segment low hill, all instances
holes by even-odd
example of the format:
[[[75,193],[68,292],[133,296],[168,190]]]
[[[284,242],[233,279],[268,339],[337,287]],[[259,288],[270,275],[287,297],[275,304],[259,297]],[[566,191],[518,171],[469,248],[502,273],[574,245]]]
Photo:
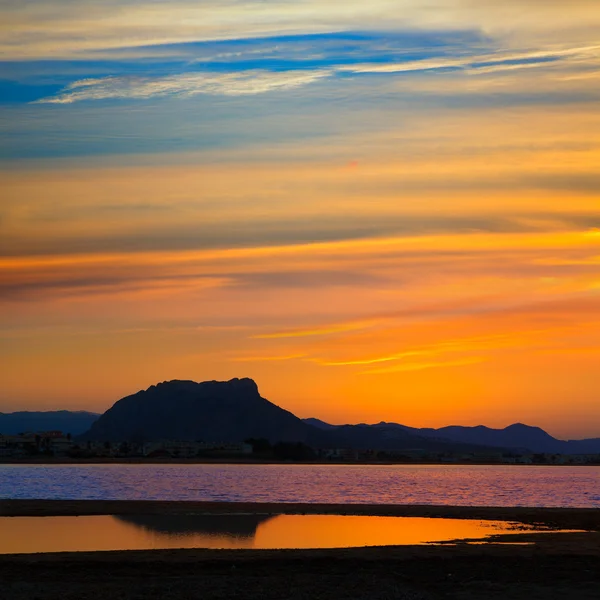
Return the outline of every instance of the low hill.
[[[395,423],[383,422],[370,425],[351,425],[335,426],[316,419],[306,419],[311,423],[318,421],[320,429],[331,431],[343,431],[349,427],[360,427],[370,429],[384,436],[415,436],[433,441],[472,445],[542,453],[571,454],[591,454],[600,453],[600,438],[577,440],[558,440],[540,428],[517,423],[502,429],[495,429],[480,425],[472,427],[462,426],[448,426],[436,429],[432,428],[414,428]]]
[[[75,436],[87,431],[100,415],[93,412],[60,410],[58,411],[34,412],[25,411],[8,413],[0,413],[0,434],[11,435],[27,432],[60,431],[64,433],[70,433]]]
[[[307,418],[302,421],[318,429],[329,431],[336,429],[337,427],[336,425],[332,425],[321,420],[316,418]]]
[[[403,451],[420,451],[446,453],[483,453],[491,451],[489,446],[420,435],[417,431],[409,431],[398,428],[391,429],[387,428],[379,428],[363,424],[353,425],[332,426],[329,430],[321,426],[321,438],[326,440],[329,447],[348,448],[363,450]]]

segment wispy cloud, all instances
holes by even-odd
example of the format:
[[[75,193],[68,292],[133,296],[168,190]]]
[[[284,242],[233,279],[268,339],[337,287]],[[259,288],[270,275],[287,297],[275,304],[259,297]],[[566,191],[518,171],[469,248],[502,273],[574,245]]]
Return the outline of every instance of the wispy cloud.
[[[200,94],[235,96],[253,95],[271,91],[291,89],[311,83],[331,75],[329,70],[272,72],[261,70],[219,74],[205,72],[189,73],[158,78],[142,77],[111,77],[79,80],[71,84],[56,96],[42,99],[36,103],[68,104],[84,100],[129,99],[144,99],[160,96],[192,96]]]
[[[251,39],[288,34],[307,34],[322,32],[393,29],[471,31],[483,32],[488,35],[505,35],[509,30],[513,37],[556,38],[559,32],[570,37],[581,35],[581,31],[598,29],[599,19],[596,0],[571,0],[568,5],[562,2],[507,0],[503,2],[484,0],[433,0],[424,6],[422,0],[342,0],[290,2],[286,0],[272,0],[261,2],[250,0],[194,2],[190,0],[174,0],[170,2],[146,2],[135,0],[115,0],[76,2],[69,0],[32,0],[28,1],[4,0],[0,52],[9,57],[43,57],[86,56],[109,49],[183,43],[204,40]]]
[[[465,70],[470,73],[483,72],[491,72],[495,69],[511,69],[539,67],[564,60],[575,60],[579,62],[584,61],[595,65],[600,58],[600,45],[586,45],[569,47],[559,46],[526,50],[519,52],[503,50],[492,53],[466,53],[462,51],[459,56],[442,56],[431,58],[394,62],[357,64],[341,66],[337,70],[344,72],[358,73],[387,74],[432,71],[448,69],[456,69]]]
[[[359,330],[375,326],[381,322],[381,319],[370,319],[366,320],[353,321],[310,328],[286,330],[252,336],[256,339],[274,339],[287,338],[308,337],[328,335]]]
[[[191,97],[197,95],[245,96],[292,89],[311,84],[338,75],[395,75],[450,70],[458,70],[470,74],[488,74],[496,72],[538,68],[570,61],[579,69],[597,65],[600,60],[600,45],[588,45],[573,47],[554,47],[519,52],[501,51],[490,54],[475,54],[462,52],[457,56],[442,56],[412,60],[388,61],[373,63],[360,63],[360,57],[345,57],[342,64],[332,58],[326,64],[298,70],[296,59],[287,63],[283,61],[283,68],[272,70],[265,68],[238,70],[235,63],[229,64],[227,72],[201,71],[187,72],[164,76],[140,75],[126,75],[81,79],[73,82],[56,95],[39,99],[35,103],[68,104],[85,100],[130,99],[144,99],[167,96]],[[255,60],[260,67],[260,59]]]
[[[305,358],[306,354],[298,353],[300,354],[282,355],[269,355],[243,356],[235,357],[231,359],[234,362],[270,362],[285,361]]]
[[[314,361],[323,366],[354,366],[374,364],[401,360],[410,357],[434,354],[436,352],[423,350],[415,350],[413,351],[406,351],[389,355],[361,359],[333,361],[335,360],[328,360],[314,359]]]
[[[424,356],[433,356],[484,351],[495,351],[509,348],[529,346],[536,343],[542,335],[554,330],[529,330],[524,331],[441,340],[435,343],[406,349],[395,353],[369,357],[340,360],[334,360],[310,357],[306,359],[323,366],[360,366],[391,362],[400,363],[391,367],[368,372],[394,372],[398,370],[414,370],[414,364],[447,364],[448,360],[440,360],[415,363],[406,361],[415,357]],[[389,327],[393,327],[396,320],[407,315],[397,314],[380,319]]]
[[[485,359],[481,357],[473,357],[459,360],[405,363],[389,367],[374,369],[361,372],[360,374],[384,374],[400,372],[406,372],[417,371],[436,368],[444,368],[468,366],[481,363],[485,361]]]

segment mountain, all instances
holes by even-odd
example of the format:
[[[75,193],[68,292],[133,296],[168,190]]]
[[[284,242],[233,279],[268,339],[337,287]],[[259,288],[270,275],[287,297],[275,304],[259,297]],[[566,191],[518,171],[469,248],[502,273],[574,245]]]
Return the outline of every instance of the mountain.
[[[329,424],[319,419],[315,418],[307,418],[302,421],[318,429],[328,431],[334,430],[339,426]]]
[[[7,435],[14,435],[25,432],[60,431],[74,435],[78,435],[89,429],[94,421],[101,415],[92,412],[59,410],[60,411],[34,412],[27,411],[8,413],[0,413],[0,433]]]
[[[181,440],[202,440],[212,442],[238,442],[250,438],[265,438],[272,442],[284,441],[303,442],[316,448],[341,448],[387,450],[419,450],[449,452],[472,452],[489,450],[479,445],[430,438],[396,428],[392,430],[378,430],[367,425],[332,426],[317,420],[304,421],[260,396],[256,382],[250,379],[233,379],[226,382],[213,381],[198,383],[191,381],[167,381],[119,400],[95,422],[81,438],[102,441],[151,441],[164,439]]]
[[[321,433],[292,414],[261,397],[256,384],[252,379],[236,379],[225,382],[212,381],[200,383],[176,380],[161,383],[118,401],[98,419],[82,437],[89,439],[108,441],[141,440],[146,441],[165,439],[239,442],[251,437],[268,439],[273,442],[281,441],[310,442]]]
[[[89,430],[79,437],[86,440],[113,441],[201,440],[209,442],[239,442],[249,438],[265,438],[272,442],[302,442],[317,448],[344,448],[382,450],[420,450],[430,452],[476,453],[489,452],[491,448],[504,451],[514,449],[553,453],[600,453],[600,440],[562,441],[552,437],[540,428],[518,424],[502,429],[451,426],[438,429],[425,428],[419,429],[393,423],[346,425],[331,425],[319,419],[302,420],[262,397],[255,382],[249,378],[236,379],[228,381],[210,381],[200,383],[176,380],[163,382],[121,399],[90,425]]]
[[[502,429],[493,429],[482,425],[473,427],[449,426],[424,432],[424,435],[433,435],[454,441],[464,441],[492,446],[502,446],[506,447],[528,449],[535,452],[549,453],[558,452],[565,442],[556,439],[540,428],[517,423]]]
[[[374,424],[332,425],[316,418],[301,419],[261,397],[255,382],[250,379],[233,379],[226,382],[167,381],[117,401],[104,415],[82,411],[62,411],[0,413],[0,433],[11,435],[20,433],[58,430],[86,439],[105,441],[149,441],[165,439],[237,442],[250,438],[265,438],[273,442],[282,441],[303,442],[318,448],[345,448],[383,450],[421,450],[429,452],[452,452],[457,453],[484,452],[494,449],[563,454],[600,454],[600,438],[568,441],[556,439],[540,428],[517,423],[504,428],[450,426],[439,428],[415,428],[395,423],[383,422]]]
[[[326,447],[341,448],[349,448],[361,450],[410,451],[465,453],[476,453],[489,452],[490,448],[485,446],[420,435],[417,431],[405,430],[399,427],[393,428],[379,428],[365,424],[332,426],[328,430],[322,425],[329,425],[323,422],[320,428],[321,439],[326,441]]]
[[[600,438],[577,440],[558,440],[540,428],[517,423],[502,429],[495,429],[480,425],[472,427],[458,426],[448,426],[436,429],[432,428],[414,428],[395,423],[381,422],[373,425],[357,425],[352,427],[363,427],[370,428],[385,436],[398,435],[416,436],[433,440],[525,451],[537,453],[578,454],[591,454],[600,453]],[[350,426],[334,426],[319,420],[320,428],[336,431]],[[309,423],[316,419],[307,419]]]

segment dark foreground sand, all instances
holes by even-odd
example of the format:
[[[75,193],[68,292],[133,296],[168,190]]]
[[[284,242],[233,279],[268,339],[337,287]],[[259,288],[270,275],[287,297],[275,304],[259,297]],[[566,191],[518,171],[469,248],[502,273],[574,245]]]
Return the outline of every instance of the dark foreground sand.
[[[530,545],[505,545],[501,544],[387,547],[332,550],[244,551],[182,550],[76,553],[0,556],[0,598],[10,600],[60,599],[64,600],[175,599],[330,600],[479,599],[494,600],[549,599],[600,600],[600,509],[545,509],[408,506],[251,504],[168,502],[132,502],[0,501],[0,516],[112,514],[258,513],[267,514],[301,513],[418,516],[507,520],[552,527],[587,530],[579,533],[548,532],[519,534],[518,542],[534,542]],[[511,535],[497,537],[496,542],[510,542]]]

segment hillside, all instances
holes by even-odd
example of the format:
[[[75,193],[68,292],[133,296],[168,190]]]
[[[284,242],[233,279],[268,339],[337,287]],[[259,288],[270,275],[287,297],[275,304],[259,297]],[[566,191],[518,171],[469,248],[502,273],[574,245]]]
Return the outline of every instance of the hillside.
[[[600,438],[566,441],[555,438],[540,428],[517,423],[502,429],[495,429],[480,425],[471,427],[461,426],[448,426],[436,429],[432,428],[414,428],[395,423],[383,422],[370,425],[346,425],[334,426],[320,420],[311,418],[305,420],[325,432],[344,431],[349,427],[358,427],[368,429],[384,437],[415,436],[433,441],[527,451],[538,453],[574,454],[600,453]]]
[[[319,432],[289,412],[262,398],[253,379],[235,379],[225,382],[212,381],[200,383],[176,380],[164,382],[119,400],[94,423],[84,437],[90,439],[113,441],[132,440],[146,441],[163,439],[238,442],[251,437],[268,439],[272,441],[293,441],[308,442],[312,435]]]
[[[36,412],[25,411],[9,413],[0,413],[0,434],[9,435],[15,435],[26,432],[59,431],[70,433],[75,436],[87,431],[100,415],[95,413],[83,411],[74,411],[60,410],[58,411]]]

